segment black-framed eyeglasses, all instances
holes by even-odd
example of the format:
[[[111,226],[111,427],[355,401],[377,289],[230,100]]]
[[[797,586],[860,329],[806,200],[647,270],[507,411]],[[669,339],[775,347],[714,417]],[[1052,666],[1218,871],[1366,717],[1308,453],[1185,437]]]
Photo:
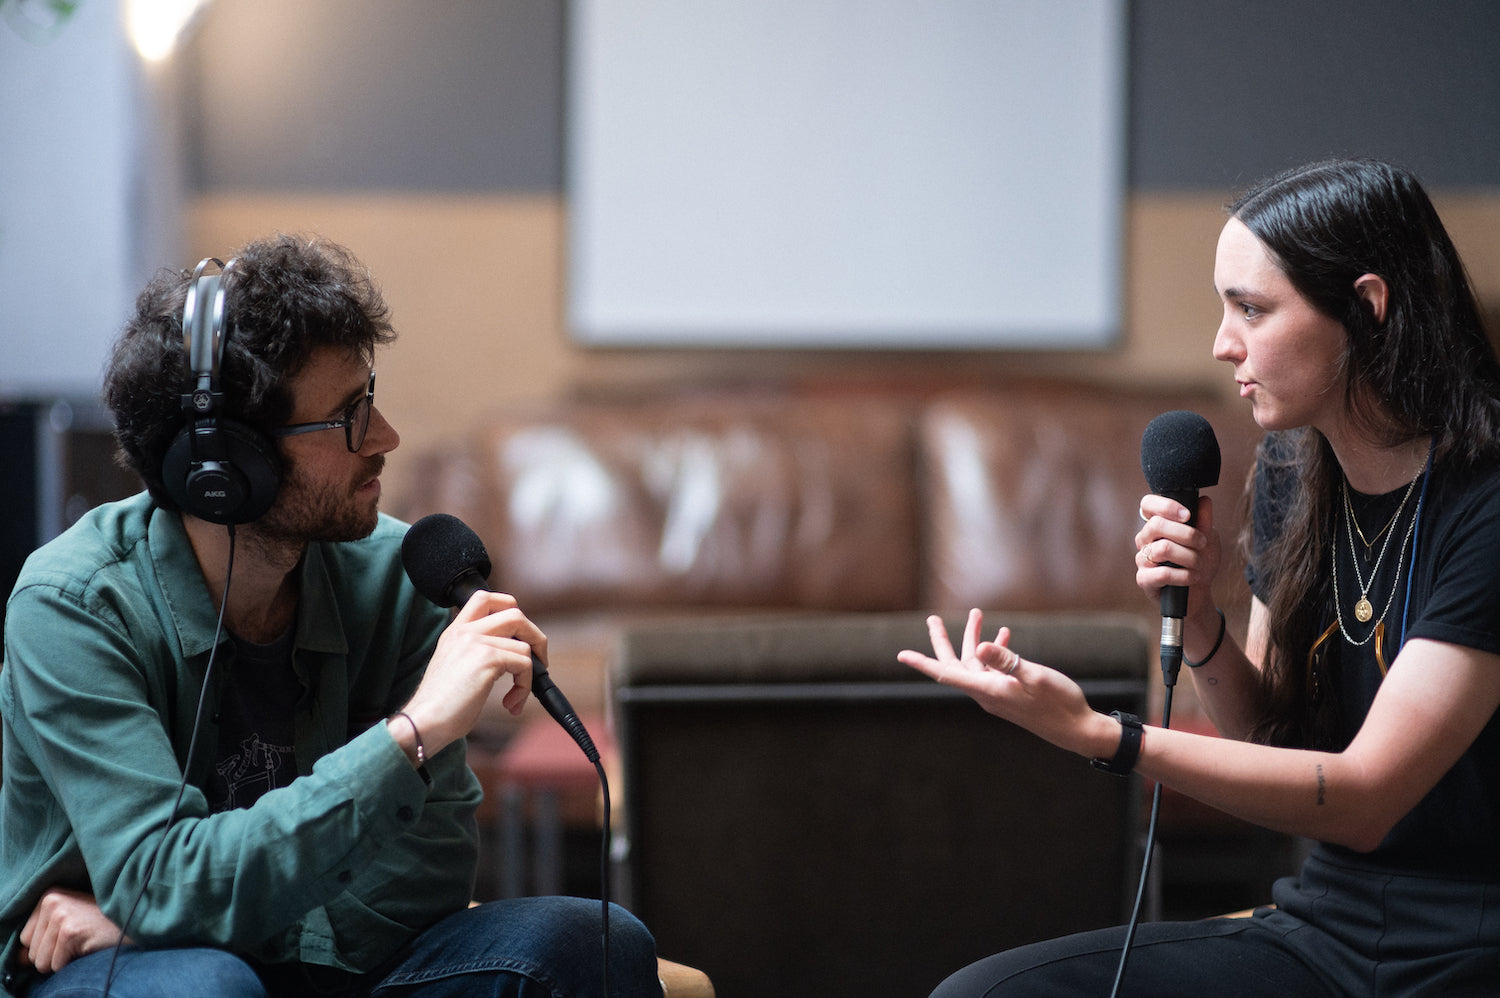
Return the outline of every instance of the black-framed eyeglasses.
[[[284,425],[273,434],[279,438],[331,429],[344,428],[347,448],[351,453],[357,453],[362,447],[369,427],[375,388],[375,372],[371,370],[366,393],[358,399],[337,419]]]

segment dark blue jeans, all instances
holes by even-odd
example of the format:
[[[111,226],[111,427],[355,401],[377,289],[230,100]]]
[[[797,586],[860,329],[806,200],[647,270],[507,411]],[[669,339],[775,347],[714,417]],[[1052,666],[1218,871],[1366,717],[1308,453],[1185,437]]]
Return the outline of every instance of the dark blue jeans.
[[[154,949],[127,947],[121,951],[108,992],[114,998],[181,998],[188,993],[226,998],[299,998],[304,995],[439,998],[480,995],[489,998],[554,998],[603,995],[601,903],[563,896],[500,901],[457,912],[415,938],[376,973],[356,976],[303,966],[256,966],[224,951],[210,948]],[[610,907],[610,998],[661,998],[653,938],[637,918],[617,906]],[[32,987],[26,998],[98,998],[112,954],[107,949],[76,961]]]

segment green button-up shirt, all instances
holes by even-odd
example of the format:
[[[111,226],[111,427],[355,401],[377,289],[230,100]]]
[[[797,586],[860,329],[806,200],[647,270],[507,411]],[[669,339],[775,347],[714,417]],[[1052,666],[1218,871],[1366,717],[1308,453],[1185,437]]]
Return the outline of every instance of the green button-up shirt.
[[[473,816],[481,792],[457,742],[428,761],[429,787],[382,724],[414,691],[448,615],[415,593],[401,570],[399,547],[406,525],[383,515],[373,536],[359,542],[310,545],[303,560],[293,663],[305,689],[295,715],[297,779],[242,809],[211,814],[205,794],[217,737],[214,714],[233,655],[233,642],[221,642],[203,701],[201,729],[191,760],[188,756],[216,628],[216,612],[178,514],[155,509],[145,494],[95,510],[28,559],[8,603],[0,692],[3,744],[0,809],[0,992],[11,994],[23,981],[15,961],[19,931],[45,889],[58,886],[90,891],[115,924],[122,924],[160,844],[161,851],[128,931],[138,943],[214,945],[270,962],[293,961],[367,972],[440,917],[466,906],[478,858]],[[189,779],[176,819],[163,837],[185,768]]]

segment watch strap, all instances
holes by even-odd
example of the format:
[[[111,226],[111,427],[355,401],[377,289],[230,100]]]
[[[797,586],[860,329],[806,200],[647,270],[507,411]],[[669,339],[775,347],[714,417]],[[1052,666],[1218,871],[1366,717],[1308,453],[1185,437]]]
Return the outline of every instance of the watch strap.
[[[1116,710],[1111,712],[1110,716],[1115,718],[1121,723],[1121,738],[1115,754],[1111,759],[1093,758],[1090,763],[1099,770],[1121,776],[1129,775],[1133,770],[1140,755],[1143,730],[1142,723],[1136,715],[1126,712]]]

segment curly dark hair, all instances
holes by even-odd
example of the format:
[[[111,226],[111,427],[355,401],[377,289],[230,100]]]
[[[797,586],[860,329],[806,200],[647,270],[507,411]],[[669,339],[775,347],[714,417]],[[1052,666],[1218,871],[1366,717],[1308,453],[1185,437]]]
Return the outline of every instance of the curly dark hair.
[[[268,436],[289,419],[293,406],[288,384],[318,348],[335,347],[372,360],[376,348],[395,339],[388,307],[366,268],[346,249],[329,241],[283,234],[252,242],[235,254],[224,280],[226,328],[220,383],[228,416]],[[166,509],[176,508],[162,483],[162,462],[169,445],[186,423],[181,400],[190,375],[181,319],[192,272],[185,270],[163,270],[145,287],[112,353],[104,379],[103,399],[112,412],[123,464],[141,476],[156,503]]]
[[[1461,259],[1426,192],[1410,172],[1376,160],[1328,160],[1293,169],[1263,182],[1234,201],[1227,210],[1261,240],[1296,290],[1320,312],[1345,328],[1346,409],[1378,438],[1392,445],[1431,436],[1435,466],[1468,467],[1500,456],[1500,366]],[[1262,676],[1266,687],[1266,709],[1251,737],[1278,744],[1341,749],[1332,719],[1311,711],[1305,662],[1330,606],[1327,559],[1341,472],[1329,442],[1316,430],[1309,427],[1276,435],[1276,445],[1261,450],[1260,460],[1282,466],[1296,483],[1279,537],[1265,550],[1259,570],[1269,582],[1270,649]],[[1384,321],[1379,321],[1355,288],[1356,279],[1369,272],[1384,278],[1390,292]]]

